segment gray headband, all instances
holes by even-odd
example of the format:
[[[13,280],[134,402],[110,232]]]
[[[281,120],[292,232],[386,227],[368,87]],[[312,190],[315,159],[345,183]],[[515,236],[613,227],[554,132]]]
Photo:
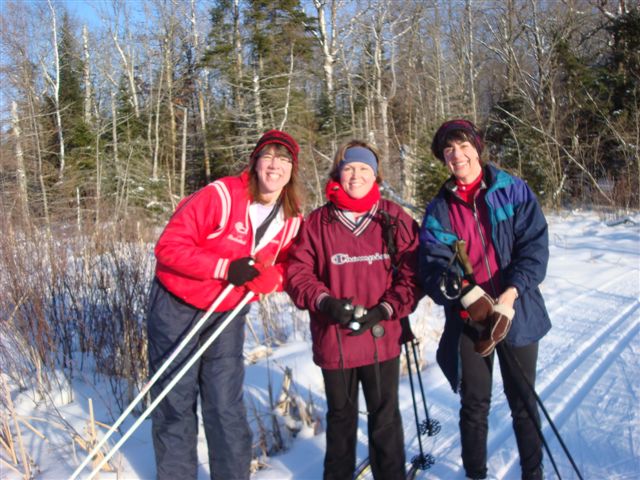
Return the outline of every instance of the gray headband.
[[[378,171],[378,162],[374,153],[367,148],[359,146],[355,146],[347,149],[344,154],[344,158],[339,165],[339,170],[342,170],[345,165],[354,162],[360,162],[366,164],[371,167],[376,175]]]

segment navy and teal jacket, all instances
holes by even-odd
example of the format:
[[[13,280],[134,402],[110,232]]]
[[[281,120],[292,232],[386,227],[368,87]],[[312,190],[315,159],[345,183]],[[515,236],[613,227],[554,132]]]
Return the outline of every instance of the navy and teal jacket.
[[[514,303],[515,313],[510,331],[505,341],[512,346],[523,346],[538,341],[550,330],[551,323],[539,287],[546,274],[549,255],[547,223],[536,197],[524,181],[491,165],[484,166],[484,179],[487,189],[483,197],[488,209],[492,242],[498,258],[499,283],[504,286],[516,286],[519,296]],[[460,380],[459,343],[464,323],[459,316],[460,308],[458,299],[451,299],[443,293],[441,286],[443,281],[462,276],[462,269],[458,262],[451,259],[455,257],[454,245],[458,238],[455,225],[451,225],[449,203],[456,200],[450,188],[451,182],[447,182],[427,207],[420,232],[420,248],[418,264],[419,280],[426,293],[438,304],[444,307],[446,322],[437,353],[437,361],[453,389],[457,392]]]

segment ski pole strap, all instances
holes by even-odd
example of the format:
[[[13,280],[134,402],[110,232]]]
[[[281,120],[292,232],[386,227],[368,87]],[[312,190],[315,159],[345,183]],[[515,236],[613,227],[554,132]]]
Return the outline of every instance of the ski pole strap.
[[[275,217],[279,210],[280,210],[281,200],[278,200],[273,207],[269,214],[257,228],[255,232],[254,239],[254,247],[258,246],[260,241],[267,229],[270,224]]]
[[[351,396],[349,384],[348,384],[344,366],[344,357],[342,343],[341,338],[342,338],[339,327],[336,324],[336,333],[338,345],[339,353],[339,367],[341,374],[346,397],[349,404],[355,407],[357,406],[357,396],[355,403]],[[367,411],[360,411],[358,408],[358,412],[364,414],[368,415],[370,413]],[[354,380],[350,375],[350,382]],[[357,388],[356,390],[356,397],[357,395]]]
[[[456,256],[461,264],[466,277],[469,281],[473,280],[473,268],[468,256],[465,240],[459,240],[455,242]]]

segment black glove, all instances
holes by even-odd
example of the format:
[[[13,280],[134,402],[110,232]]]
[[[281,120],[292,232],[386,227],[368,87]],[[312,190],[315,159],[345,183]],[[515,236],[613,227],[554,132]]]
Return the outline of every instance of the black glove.
[[[492,312],[493,310],[494,301],[480,286],[473,284],[469,284],[463,288],[461,295],[460,302],[464,310],[466,310],[469,316],[472,321],[484,323]]]
[[[321,302],[319,306],[320,311],[331,317],[337,324],[345,325],[349,323],[352,319],[354,308],[352,304],[352,299],[338,299],[327,295]]]
[[[239,259],[232,261],[229,266],[227,274],[227,280],[235,286],[240,286],[253,279],[258,276],[260,272],[254,266],[255,260],[250,257],[244,257]]]
[[[389,316],[388,310],[380,304],[378,304],[357,320],[361,325],[359,329],[351,332],[348,336],[355,336],[362,335],[366,331],[370,329],[383,320],[387,320]]]

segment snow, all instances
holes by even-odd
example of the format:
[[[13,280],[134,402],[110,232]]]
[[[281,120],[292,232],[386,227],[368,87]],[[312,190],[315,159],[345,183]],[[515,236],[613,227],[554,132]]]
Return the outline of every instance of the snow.
[[[636,215],[628,221],[607,224],[597,213],[576,211],[549,215],[551,257],[547,277],[541,286],[554,328],[540,343],[536,391],[585,479],[640,479],[640,427],[639,404],[640,344],[638,340],[640,325],[640,217]],[[251,412],[264,412],[271,394],[277,400],[286,367],[292,370],[291,394],[303,405],[310,406],[314,427],[288,420],[297,430],[295,436],[285,428],[285,419],[280,420],[286,449],[261,458],[262,468],[252,475],[253,480],[321,479],[325,440],[323,431],[325,406],[321,371],[312,362],[309,336],[297,334],[281,345],[272,345],[271,353],[246,368],[245,395],[255,439],[259,436],[258,418],[270,425],[272,420],[254,416]],[[44,435],[44,439],[24,426],[20,429],[26,449],[33,461],[35,478],[49,479],[68,478],[86,455],[81,449],[73,449],[63,421],[84,434],[89,416],[89,399],[92,398],[95,419],[111,425],[123,410],[113,400],[109,381],[97,381],[86,373],[73,382],[73,402],[60,390],[47,399],[38,398],[34,392],[11,390],[11,396],[17,413]],[[434,437],[421,436],[425,452],[434,456],[435,463],[428,471],[419,471],[416,478],[443,479],[463,479],[458,428],[458,397],[452,391],[434,361],[438,334],[443,324],[442,310],[426,299],[412,317],[412,326],[420,339],[425,366],[420,373],[425,387],[430,416],[441,423],[441,431]],[[488,447],[490,476],[501,479],[520,479],[518,455],[496,361]],[[149,420],[145,421],[111,461],[119,473],[101,474],[98,478],[154,479],[155,472]],[[404,424],[407,461],[419,452],[409,379],[405,374],[400,383],[400,402]],[[543,431],[562,479],[578,478],[542,411]],[[209,478],[206,443],[201,429],[198,451],[200,461],[198,479]],[[361,415],[357,452],[359,461],[367,457],[366,416]],[[546,478],[557,478],[549,457],[545,452]],[[3,464],[0,471],[0,478],[21,478]],[[128,417],[121,429],[123,433],[136,419]],[[247,332],[247,348],[256,346]],[[117,432],[109,442],[113,445],[121,436]],[[422,421],[423,411],[420,403],[417,408]],[[300,322],[298,314],[288,317]],[[88,467],[80,478],[90,473]],[[8,460],[4,450],[1,458]]]

